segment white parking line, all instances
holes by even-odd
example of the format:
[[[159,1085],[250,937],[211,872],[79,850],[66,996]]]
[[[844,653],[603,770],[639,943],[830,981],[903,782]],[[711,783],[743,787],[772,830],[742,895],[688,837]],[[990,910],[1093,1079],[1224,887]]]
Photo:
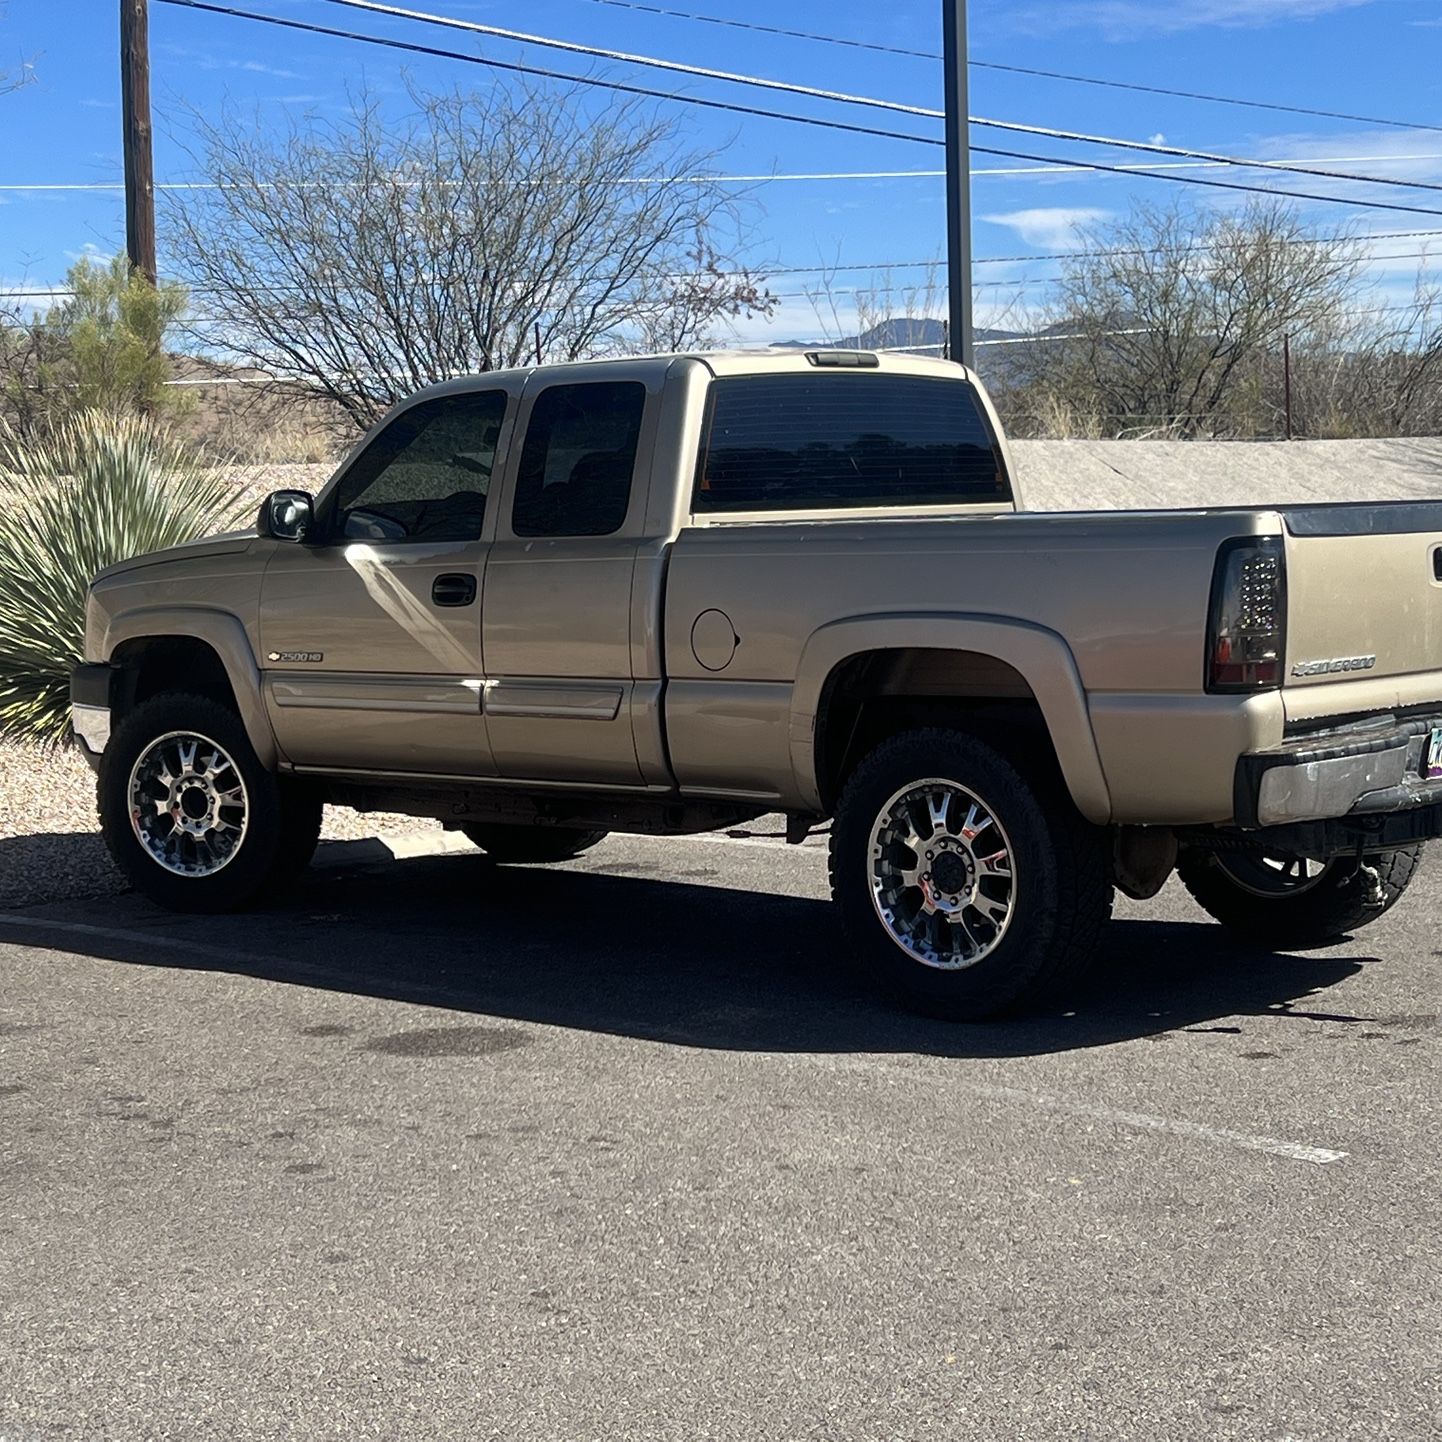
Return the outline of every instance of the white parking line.
[[[1211,1126],[1201,1123],[1124,1110],[1005,1086],[967,1085],[966,1089],[978,1095],[997,1100],[1024,1102],[1044,1110],[1054,1111],[1140,1130],[1161,1132],[1216,1144],[1229,1145],[1317,1165],[1326,1165],[1346,1159],[1346,1152]]]
[[[1110,1107],[1003,1085],[970,1082],[957,1077],[960,1088],[977,1097],[1017,1104],[1143,1131],[1158,1132],[1217,1145],[1227,1145],[1315,1165],[1327,1165],[1346,1159],[1347,1152],[1194,1122]],[[143,931],[0,912],[0,929],[7,923],[17,927],[149,946],[196,958],[208,958],[223,962],[274,966],[278,958]],[[330,983],[335,978],[323,968],[288,960],[285,964],[295,981],[307,976]],[[843,1065],[849,1069],[875,1069],[876,1061],[818,1055],[815,1060],[829,1066]],[[443,1006],[463,1000],[446,988],[426,988],[416,991],[429,997],[426,1004]],[[382,979],[352,975],[352,982],[377,985]],[[890,1070],[912,1073],[912,1068],[883,1063]]]
[[[38,950],[61,949],[45,941],[15,942],[4,935],[6,923],[19,928],[119,942],[177,953],[181,959],[211,960],[232,970],[242,966],[255,969],[260,977],[271,977],[282,964],[285,974],[277,980],[284,985],[317,986],[336,990],[336,973],[330,968],[301,960],[221,947],[134,929],[107,927],[11,913],[0,913],[0,944],[22,946]],[[395,996],[393,975],[346,971],[347,990],[368,990],[379,997],[450,1010],[471,1010],[471,995],[447,986],[407,982],[404,998]]]
[[[789,842],[781,835],[747,833],[743,835],[733,835],[727,832],[687,834],[667,837],[637,836],[627,839],[672,842],[699,842],[711,844],[719,843],[736,846],[775,848],[804,852],[824,850],[829,842],[826,834],[814,834],[798,846]]]
[[[24,928],[126,943],[138,943],[195,957],[205,957],[222,961],[274,965],[277,958],[230,948],[219,947],[176,937],[168,937],[151,932],[122,928],[115,928],[5,912],[0,912],[0,930],[9,925]],[[4,943],[29,946],[29,942]]]

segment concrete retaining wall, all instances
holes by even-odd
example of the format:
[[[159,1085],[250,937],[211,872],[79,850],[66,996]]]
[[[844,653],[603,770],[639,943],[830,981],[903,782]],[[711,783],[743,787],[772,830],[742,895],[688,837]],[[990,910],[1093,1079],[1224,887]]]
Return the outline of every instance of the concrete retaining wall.
[[[1268,442],[1089,441],[1014,441],[1012,448],[1027,508],[1042,510],[1156,508],[1442,498],[1442,439]]]

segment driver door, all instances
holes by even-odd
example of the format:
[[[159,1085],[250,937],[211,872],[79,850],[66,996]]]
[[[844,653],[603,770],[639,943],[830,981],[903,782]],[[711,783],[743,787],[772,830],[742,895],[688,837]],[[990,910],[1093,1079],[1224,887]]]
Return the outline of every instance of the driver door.
[[[485,564],[493,522],[488,507],[491,478],[506,448],[520,384],[496,384],[422,399],[388,419],[319,499],[314,537],[299,545],[278,543],[263,580],[260,633],[265,695],[279,745],[294,766],[341,770],[485,776],[496,774],[482,710],[481,615]]]

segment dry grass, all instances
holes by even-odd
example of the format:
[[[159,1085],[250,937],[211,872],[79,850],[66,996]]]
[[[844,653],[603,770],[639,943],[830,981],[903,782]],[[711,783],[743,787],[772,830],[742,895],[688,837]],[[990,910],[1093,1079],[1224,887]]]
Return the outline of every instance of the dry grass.
[[[264,379],[259,372],[231,367],[198,358],[175,356],[175,380],[182,382],[189,403],[174,427],[180,436],[209,456],[259,465],[332,463],[357,439],[353,425],[333,407],[318,398],[259,383]]]

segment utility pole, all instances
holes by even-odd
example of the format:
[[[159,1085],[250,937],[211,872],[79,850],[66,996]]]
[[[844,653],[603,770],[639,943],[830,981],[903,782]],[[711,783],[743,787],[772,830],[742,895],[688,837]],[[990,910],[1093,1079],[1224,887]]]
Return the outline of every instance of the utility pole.
[[[947,166],[948,265],[950,357],[969,367],[974,366],[974,344],[970,172],[967,13],[966,0],[942,0],[943,44],[945,78],[945,131]]]
[[[120,0],[120,43],[127,252],[131,267],[154,285],[157,279],[151,116],[149,92],[148,0]]]

